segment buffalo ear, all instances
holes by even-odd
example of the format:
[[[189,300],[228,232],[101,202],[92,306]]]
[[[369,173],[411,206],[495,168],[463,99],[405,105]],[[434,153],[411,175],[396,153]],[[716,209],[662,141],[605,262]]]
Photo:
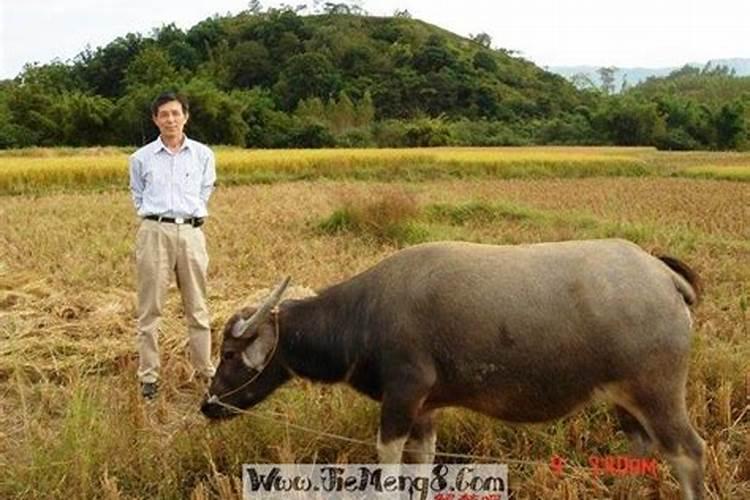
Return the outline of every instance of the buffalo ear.
[[[257,339],[245,348],[242,354],[242,360],[247,367],[257,371],[260,371],[266,365],[276,346],[277,341],[273,327],[270,325],[264,324],[259,327],[257,331]]]

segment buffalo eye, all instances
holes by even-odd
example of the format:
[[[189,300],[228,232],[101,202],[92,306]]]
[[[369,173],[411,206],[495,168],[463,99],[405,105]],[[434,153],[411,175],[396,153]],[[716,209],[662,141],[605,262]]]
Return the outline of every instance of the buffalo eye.
[[[222,360],[225,361],[230,361],[234,358],[235,352],[233,351],[224,351],[226,352],[222,353]]]

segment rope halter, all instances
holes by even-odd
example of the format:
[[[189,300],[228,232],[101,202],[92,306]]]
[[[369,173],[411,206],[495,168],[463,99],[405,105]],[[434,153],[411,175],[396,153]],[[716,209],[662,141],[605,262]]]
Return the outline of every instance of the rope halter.
[[[255,381],[262,373],[274,357],[280,340],[279,313],[278,303],[290,281],[290,277],[288,275],[283,282],[279,284],[271,294],[251,317],[246,320],[240,318],[232,328],[231,335],[235,338],[240,338],[249,331],[256,329],[263,323],[272,317],[274,322],[274,341],[270,353],[263,364],[257,369],[252,368],[255,372],[249,379],[237,387],[218,395],[210,395],[205,403],[212,404],[221,403],[220,398],[233,394],[243,389]],[[243,350],[242,355],[244,359],[245,354]]]

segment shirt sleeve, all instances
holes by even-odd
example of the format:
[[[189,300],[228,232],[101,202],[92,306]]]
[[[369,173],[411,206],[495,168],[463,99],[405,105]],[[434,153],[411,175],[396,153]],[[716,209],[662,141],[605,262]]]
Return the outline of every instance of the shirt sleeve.
[[[207,204],[215,185],[216,178],[215,163],[215,154],[209,149],[206,157],[202,179],[200,197],[204,204]]]
[[[141,163],[139,159],[132,155],[129,159],[130,188],[133,201],[136,211],[139,211],[142,204],[142,199],[144,187],[144,183],[142,175]]]

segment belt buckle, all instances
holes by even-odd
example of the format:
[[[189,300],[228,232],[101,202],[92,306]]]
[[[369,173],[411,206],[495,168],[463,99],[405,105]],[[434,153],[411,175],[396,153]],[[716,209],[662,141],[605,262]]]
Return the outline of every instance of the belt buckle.
[[[175,218],[175,223],[178,224],[184,224],[184,219],[182,218]]]

